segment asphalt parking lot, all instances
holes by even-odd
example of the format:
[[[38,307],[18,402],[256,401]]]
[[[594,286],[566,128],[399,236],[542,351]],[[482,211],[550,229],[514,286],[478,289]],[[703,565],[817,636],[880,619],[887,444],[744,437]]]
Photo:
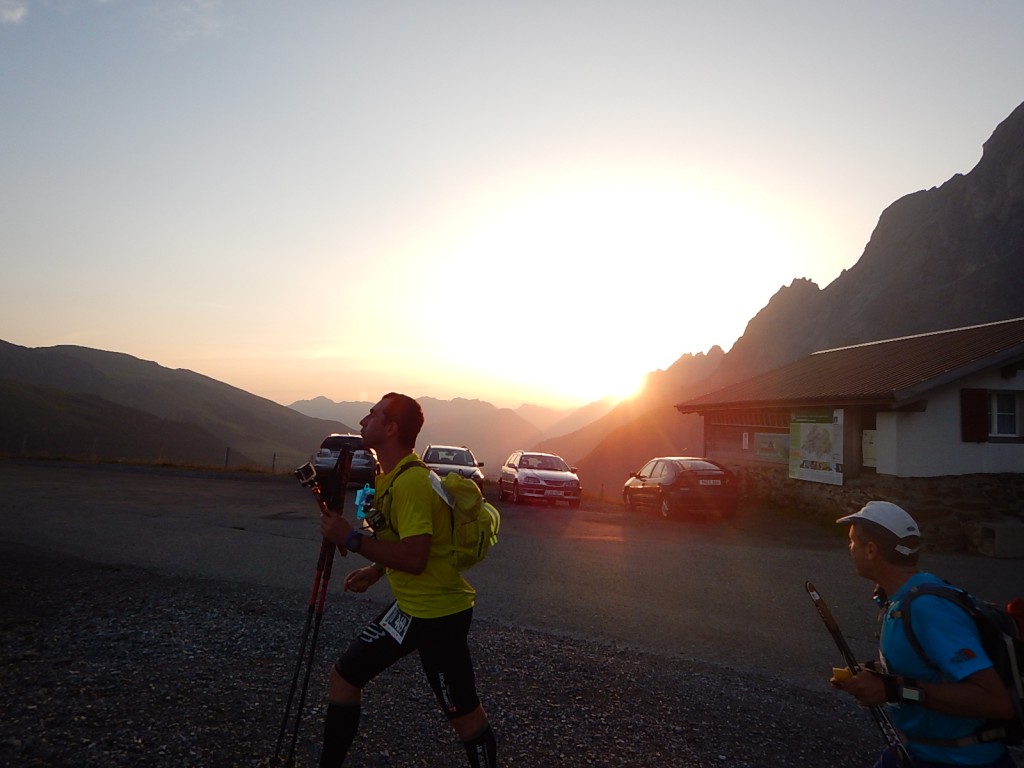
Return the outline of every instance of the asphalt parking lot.
[[[487,562],[467,575],[479,592],[477,615],[514,626],[569,634],[775,675],[790,682],[818,689],[837,655],[803,588],[806,580],[813,581],[832,608],[855,651],[866,654],[873,650],[874,612],[869,585],[853,575],[845,550],[845,530],[807,521],[774,518],[747,508],[730,524],[713,517],[669,521],[653,515],[630,515],[618,502],[585,500],[581,508],[500,504],[503,516],[500,541]],[[75,556],[94,562],[139,566],[170,574],[295,589],[299,600],[307,591],[318,551],[317,508],[310,493],[290,477],[192,471],[162,468],[0,460],[0,540]],[[1024,593],[1024,569],[1019,562],[965,554],[926,554],[922,566],[999,603]],[[347,563],[339,559],[335,572],[344,572]]]

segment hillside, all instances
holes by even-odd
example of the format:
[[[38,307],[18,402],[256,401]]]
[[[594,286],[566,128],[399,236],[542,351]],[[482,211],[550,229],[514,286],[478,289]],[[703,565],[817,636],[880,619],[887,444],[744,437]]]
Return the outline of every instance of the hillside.
[[[421,400],[428,420],[418,447],[433,442],[468,444],[486,464],[491,478],[512,449],[541,447],[580,467],[586,488],[616,496],[626,475],[654,455],[703,452],[700,422],[679,415],[673,404],[786,363],[819,349],[1024,316],[1024,108],[1022,104],[994,130],[976,167],[936,188],[908,194],[885,209],[859,261],[823,289],[807,279],[794,279],[753,316],[742,335],[727,353],[716,347],[706,354],[683,354],[669,369],[649,374],[642,394],[609,410],[605,401],[567,415],[527,406],[518,412],[473,399]],[[355,431],[370,403],[335,403],[320,397],[288,408],[191,371],[170,369],[123,354],[70,346],[30,349],[0,341],[0,452],[223,464],[291,468],[305,461],[328,431]]]
[[[681,419],[673,405],[699,390],[720,365],[725,353],[717,346],[707,353],[684,355],[668,369],[649,374],[639,395],[618,405],[608,414],[574,433],[543,441],[539,448],[562,456],[571,463],[585,465],[589,473],[605,477],[618,471],[621,462],[611,459],[625,452],[629,463],[639,462],[633,468],[638,468],[644,461],[636,459],[638,455],[665,455],[665,453],[643,453],[656,446],[676,445],[674,452],[680,452],[685,448],[691,452],[702,450],[703,440],[699,421]],[[653,443],[640,436],[645,430],[629,426],[635,422],[641,424],[657,423],[659,437],[652,437]]]
[[[1024,103],[1007,116],[984,145],[982,158],[967,175],[957,174],[940,187],[908,194],[885,209],[859,261],[824,289],[805,279],[781,289],[748,325],[708,384],[712,389],[778,366],[815,351],[858,343],[1008,319],[1024,315]]]
[[[798,279],[779,290],[749,322],[744,333],[713,370],[692,371],[688,355],[658,378],[657,395],[649,388],[629,412],[618,409],[583,432],[546,444],[575,457],[583,475],[614,486],[652,455],[703,451],[694,431],[671,420],[664,396],[680,401],[785,364],[817,350],[858,343],[1024,316],[1024,103],[1002,122],[984,145],[982,160],[966,175],[957,174],[940,187],[908,194],[884,210],[859,261],[822,290],[810,280]],[[600,435],[600,440],[588,446],[591,437]]]
[[[0,451],[138,461],[174,461],[185,463],[289,469],[306,462],[327,432],[349,430],[343,423],[312,418],[213,379],[185,370],[173,370],[124,354],[71,346],[31,349],[0,341],[0,381],[5,386],[0,401],[0,420],[5,425],[0,438]]]
[[[224,463],[226,455],[224,442],[195,423],[163,419],[141,410],[118,405],[93,395],[70,392],[0,379],[0,413],[4,426],[0,436],[0,453],[78,457],[89,459],[106,458],[127,461],[218,466]],[[236,466],[252,464],[251,458],[238,451],[233,458]]]

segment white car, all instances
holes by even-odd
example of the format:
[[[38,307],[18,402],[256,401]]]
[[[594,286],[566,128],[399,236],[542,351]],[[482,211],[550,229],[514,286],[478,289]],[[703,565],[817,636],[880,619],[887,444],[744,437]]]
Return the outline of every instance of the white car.
[[[501,500],[510,499],[517,504],[532,500],[540,500],[550,503],[565,501],[573,508],[579,508],[581,496],[581,484],[575,467],[570,468],[562,458],[553,454],[518,450],[511,454],[501,469],[499,480],[499,493]]]
[[[455,446],[430,444],[424,450],[422,460],[436,473],[441,477],[454,472],[473,479],[483,492],[484,475],[480,468],[484,466],[484,462],[479,462],[466,446]]]

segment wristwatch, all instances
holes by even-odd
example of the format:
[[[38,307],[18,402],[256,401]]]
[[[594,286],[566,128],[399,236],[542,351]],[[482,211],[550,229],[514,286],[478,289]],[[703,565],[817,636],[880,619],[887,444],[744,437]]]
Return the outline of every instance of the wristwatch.
[[[353,529],[345,538],[344,545],[347,550],[351,552],[358,552],[361,546],[363,535]]]
[[[918,682],[915,678],[901,677],[898,692],[899,701],[921,704],[925,701],[926,695],[924,691],[919,686]]]
[[[925,691],[921,689],[916,678],[900,676],[885,673],[881,673],[880,676],[885,687],[886,701],[890,703],[908,703],[923,704],[926,697]]]

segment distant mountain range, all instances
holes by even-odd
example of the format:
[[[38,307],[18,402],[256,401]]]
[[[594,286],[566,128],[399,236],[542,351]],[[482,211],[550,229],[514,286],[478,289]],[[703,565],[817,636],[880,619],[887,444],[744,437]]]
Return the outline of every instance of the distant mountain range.
[[[424,412],[425,422],[417,446],[421,451],[428,444],[455,444],[468,446],[492,475],[513,450],[532,448],[548,437],[572,433],[607,414],[615,404],[609,400],[603,400],[578,409],[559,410],[533,405],[524,405],[516,409],[498,408],[484,401],[458,398],[449,401],[423,397],[418,399]],[[342,421],[357,426],[374,402],[336,402],[321,396],[313,399],[295,402],[290,407],[304,414],[322,419]]]
[[[649,373],[642,395],[614,406],[606,401],[573,411],[557,411],[527,405],[513,411],[473,399],[421,400],[428,420],[420,441],[470,445],[492,478],[507,454],[517,448],[538,448],[558,453],[580,469],[586,489],[617,498],[625,476],[652,456],[703,452],[700,418],[679,415],[674,404],[786,363],[820,349],[1024,316],[1024,103],[995,129],[976,168],[937,187],[905,196],[885,209],[859,262],[823,289],[803,278],[781,288],[753,318],[728,354],[717,346],[705,354],[683,354],[669,369]],[[190,371],[170,369],[126,355],[71,346],[30,349],[0,341],[0,452],[16,455],[42,455],[290,469],[304,462],[329,431],[355,431],[371,403],[334,403],[323,396],[283,406]]]
[[[174,370],[124,354],[73,346],[30,349],[0,340],[0,454],[59,457],[287,471],[305,463],[329,432],[358,432],[359,422],[373,404],[368,402],[334,403],[323,397],[284,406],[188,370]],[[479,400],[421,398],[427,421],[420,442],[468,444],[488,467],[497,467],[514,448],[531,447],[546,436],[571,431],[608,412],[613,404],[606,400],[581,409],[562,411],[527,405],[515,410],[501,409]]]

